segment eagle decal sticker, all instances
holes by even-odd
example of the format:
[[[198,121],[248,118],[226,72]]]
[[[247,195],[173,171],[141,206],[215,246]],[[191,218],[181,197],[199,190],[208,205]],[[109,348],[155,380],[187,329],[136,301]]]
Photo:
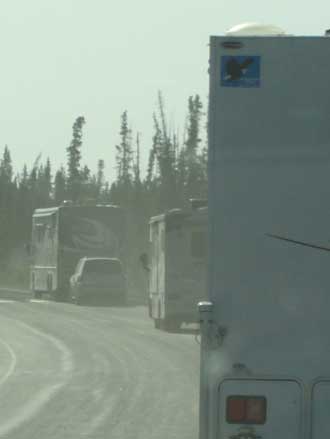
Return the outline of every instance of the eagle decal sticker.
[[[226,87],[242,87],[247,88],[256,87],[260,87],[260,56],[221,56],[221,86]]]

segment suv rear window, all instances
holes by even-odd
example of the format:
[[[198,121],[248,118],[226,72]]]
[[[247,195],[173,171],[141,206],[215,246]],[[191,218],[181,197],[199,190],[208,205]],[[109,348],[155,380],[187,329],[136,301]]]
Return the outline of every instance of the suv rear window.
[[[85,262],[83,270],[85,274],[110,274],[108,275],[116,274],[120,274],[122,271],[122,267],[120,262],[118,261],[104,260],[99,259],[101,260],[90,260]]]

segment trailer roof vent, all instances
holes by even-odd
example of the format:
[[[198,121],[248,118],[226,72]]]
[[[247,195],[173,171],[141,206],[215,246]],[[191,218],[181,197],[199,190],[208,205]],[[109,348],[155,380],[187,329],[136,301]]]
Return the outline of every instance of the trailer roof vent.
[[[286,34],[284,30],[279,27],[272,25],[265,25],[257,23],[251,22],[243,23],[235,26],[230,29],[224,34],[230,36],[282,36]]]

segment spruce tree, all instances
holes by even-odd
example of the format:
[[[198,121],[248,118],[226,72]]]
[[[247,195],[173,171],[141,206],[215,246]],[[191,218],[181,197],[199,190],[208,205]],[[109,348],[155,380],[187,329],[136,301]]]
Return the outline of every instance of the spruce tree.
[[[158,100],[158,113],[160,120],[160,122],[156,114],[154,114],[154,126],[155,132],[153,138],[153,148],[156,152],[160,183],[159,204],[159,209],[166,210],[178,206],[178,202],[176,182],[176,178],[175,147],[168,131],[165,113],[165,107],[162,95],[159,91]]]
[[[190,198],[202,196],[201,191],[201,187],[203,172],[201,164],[201,158],[199,152],[199,147],[201,140],[200,136],[202,112],[203,107],[199,95],[195,96],[190,96],[188,100],[188,114],[187,135],[185,143],[185,158],[187,170],[185,193],[186,201]]]
[[[137,133],[136,142],[136,154],[134,166],[134,183],[136,187],[139,187],[141,183],[141,178],[140,159],[140,133]]]
[[[132,137],[131,139],[132,132],[128,125],[128,118],[127,111],[124,111],[121,116],[120,140],[120,144],[116,145],[117,155],[116,153],[117,175],[117,183],[127,184],[131,182],[132,178],[132,164],[133,160],[132,143]]]
[[[63,166],[61,166],[61,168],[56,172],[54,184],[54,200],[56,205],[58,205],[62,204],[65,199],[67,198],[66,185],[66,175],[65,170]]]
[[[0,172],[1,180],[7,183],[11,183],[13,176],[13,169],[11,155],[8,146],[6,145],[4,149],[3,157],[0,163]]]
[[[103,188],[105,183],[105,179],[104,174],[105,164],[104,160],[100,159],[97,164],[97,174],[96,178],[97,196],[98,200],[100,200],[102,195]]]
[[[67,156],[68,160],[67,165],[68,172],[67,181],[67,193],[69,198],[74,202],[78,201],[82,194],[82,176],[80,170],[82,139],[83,134],[82,130],[85,123],[85,119],[83,116],[79,116],[75,121],[73,125],[73,134],[72,139],[70,145],[67,149]]]

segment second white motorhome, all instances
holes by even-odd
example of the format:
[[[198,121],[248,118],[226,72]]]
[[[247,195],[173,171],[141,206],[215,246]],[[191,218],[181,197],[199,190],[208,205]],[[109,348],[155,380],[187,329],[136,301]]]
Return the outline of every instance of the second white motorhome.
[[[150,219],[150,261],[149,284],[149,316],[154,319],[155,328],[173,331],[179,330],[183,323],[198,323],[197,303],[205,297],[206,289],[207,243],[207,204],[195,199],[192,203],[192,210],[176,209]]]

